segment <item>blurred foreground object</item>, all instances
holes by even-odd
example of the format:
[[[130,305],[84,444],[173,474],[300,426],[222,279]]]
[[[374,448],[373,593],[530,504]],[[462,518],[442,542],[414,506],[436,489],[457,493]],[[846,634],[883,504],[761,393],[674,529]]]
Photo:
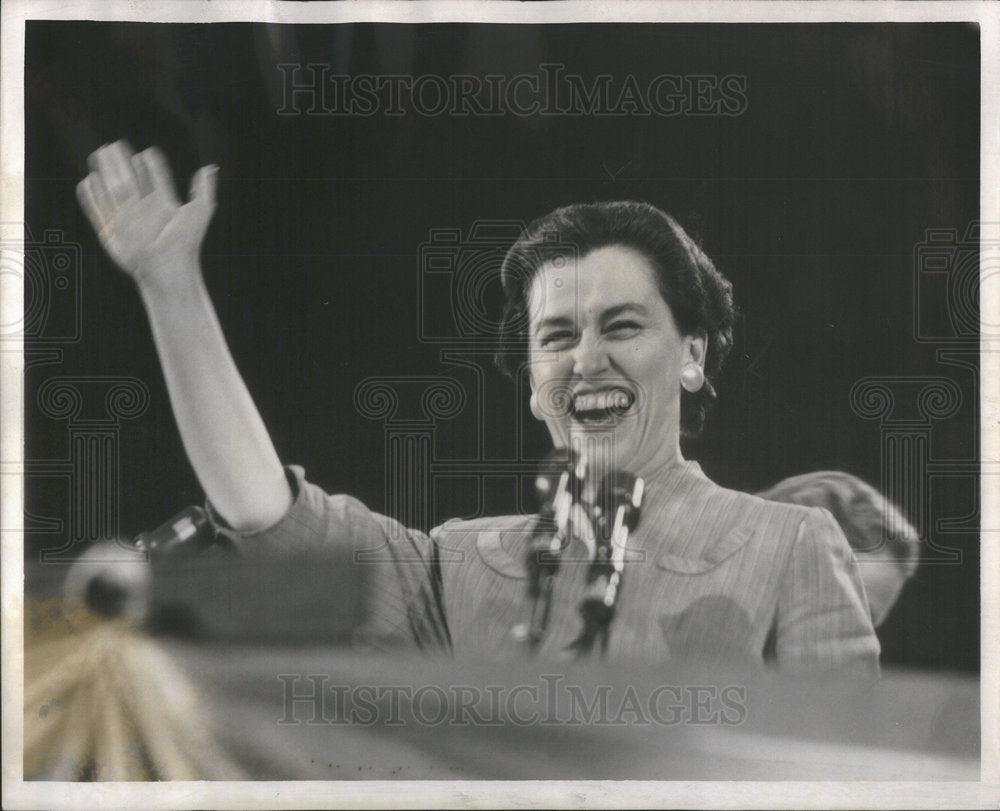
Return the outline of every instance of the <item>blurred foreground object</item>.
[[[192,678],[192,668],[177,666],[168,646],[168,636],[199,640],[199,656],[211,663],[235,655],[224,646],[252,642],[280,645],[307,640],[327,651],[333,643],[347,644],[365,606],[361,594],[365,571],[353,572],[350,552],[242,556],[202,538],[200,517],[187,508],[167,523],[184,525],[177,538],[163,537],[164,526],[129,543],[96,543],[68,567],[42,565],[31,570],[25,620],[24,772],[28,780],[107,781],[144,780],[241,780],[261,772],[287,779],[301,778],[301,767],[267,745],[273,720],[256,727],[234,726],[231,713],[219,712],[221,690],[243,698],[238,679],[217,683]]]
[[[26,622],[24,714],[24,774],[26,779],[82,781],[245,779],[245,773],[235,766],[216,742],[209,719],[213,716],[183,671],[158,644],[144,635],[130,619],[113,618],[83,606],[70,607],[48,602],[29,602]]]
[[[28,600],[25,627],[25,778],[30,780],[373,779],[673,779],[968,780],[979,778],[979,684],[976,678],[887,672],[878,683],[814,675],[804,679],[736,663],[680,661],[653,666],[627,662],[514,659],[502,664],[426,656],[416,651],[377,655],[350,650],[346,607],[366,613],[363,566],[352,571],[350,553],[339,559],[315,552],[283,556],[170,555],[154,562],[147,628],[166,602],[189,609],[199,632],[182,638],[150,637],[134,619],[141,611],[112,616],[103,606],[142,604],[137,595],[117,601],[98,589],[97,609],[70,599]],[[95,576],[116,585],[143,583],[131,560],[88,564]],[[65,569],[42,566],[52,576]]]
[[[120,619],[124,625],[138,627],[148,619],[152,589],[152,575],[147,553],[115,543],[103,542],[92,545],[71,565],[63,586],[63,595],[67,618],[91,622],[90,612]]]
[[[976,678],[887,671],[878,683],[814,675],[800,679],[758,667],[691,661],[654,666],[595,659],[565,661],[519,658],[502,663],[437,659],[415,654],[364,654],[349,650],[239,646],[211,652],[206,646],[174,641],[167,646],[195,683],[216,686],[214,712],[225,721],[234,747],[226,751],[259,780],[298,779],[346,780],[978,780],[980,771],[979,683]],[[253,761],[244,759],[248,743],[258,748]]]
[[[915,573],[918,563],[920,540],[916,531],[893,504],[872,487],[857,477],[840,471],[819,471],[788,478],[757,495],[768,500],[828,509],[843,531],[857,559],[867,595],[873,623],[877,627],[885,620],[900,594],[905,583]]]

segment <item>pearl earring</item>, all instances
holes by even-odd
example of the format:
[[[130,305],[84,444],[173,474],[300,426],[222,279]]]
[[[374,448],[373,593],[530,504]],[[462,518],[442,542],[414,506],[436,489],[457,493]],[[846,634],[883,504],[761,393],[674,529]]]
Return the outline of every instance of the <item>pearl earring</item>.
[[[532,392],[529,399],[529,407],[532,414],[536,419],[542,420],[544,416],[539,408],[538,397],[536,393]]]
[[[692,361],[684,365],[680,375],[682,387],[690,393],[696,393],[702,388],[705,382],[705,377],[704,372],[701,366]]]

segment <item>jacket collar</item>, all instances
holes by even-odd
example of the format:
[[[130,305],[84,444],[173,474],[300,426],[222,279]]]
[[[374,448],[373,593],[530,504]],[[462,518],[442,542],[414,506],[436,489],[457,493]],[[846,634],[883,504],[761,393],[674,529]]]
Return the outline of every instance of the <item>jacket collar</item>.
[[[697,462],[686,461],[661,470],[646,483],[646,503],[639,531],[646,539],[645,548],[653,553],[657,567],[664,570],[689,575],[701,574],[714,568],[741,549],[753,537],[752,522],[746,522],[725,532],[716,539],[698,537],[699,515],[713,508],[714,497],[724,491],[708,479]],[[488,567],[502,576],[517,579],[526,579],[528,575],[522,552],[532,529],[532,520],[523,518],[517,529],[480,531],[477,535],[476,544],[478,555]],[[669,533],[654,544],[648,542],[660,532]],[[650,534],[649,527],[658,528]]]

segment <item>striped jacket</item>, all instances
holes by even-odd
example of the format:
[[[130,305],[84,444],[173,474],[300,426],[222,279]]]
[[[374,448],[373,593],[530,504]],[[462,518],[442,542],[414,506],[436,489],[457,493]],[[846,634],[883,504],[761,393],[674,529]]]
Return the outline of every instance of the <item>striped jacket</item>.
[[[770,651],[782,668],[878,671],[879,650],[856,560],[838,525],[826,510],[775,503],[714,485],[695,462],[683,462],[646,481],[641,522],[629,539],[621,590],[608,643],[608,656],[617,660],[663,661],[678,657],[762,661]],[[353,561],[365,583],[365,617],[354,635],[358,645],[383,649],[411,646],[500,659],[524,654],[523,629],[528,620],[526,549],[535,517],[509,516],[450,521],[426,534],[406,528],[346,495],[329,495],[306,481],[300,467],[288,471],[295,491],[294,505],[278,524],[263,532],[239,534],[224,530],[242,549],[322,549],[334,543],[354,547]],[[582,628],[578,608],[586,583],[587,564],[584,544],[574,540],[566,550],[555,583],[551,622],[539,652],[542,658],[558,658]]]

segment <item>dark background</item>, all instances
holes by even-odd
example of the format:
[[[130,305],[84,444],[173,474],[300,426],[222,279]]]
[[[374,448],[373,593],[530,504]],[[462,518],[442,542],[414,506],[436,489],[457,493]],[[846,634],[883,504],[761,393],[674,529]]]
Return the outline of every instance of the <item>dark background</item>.
[[[26,46],[26,213],[34,238],[51,228],[82,247],[82,337],[64,345],[60,362],[31,368],[26,375],[26,459],[65,458],[66,424],[42,415],[35,402],[38,387],[53,375],[135,375],[151,389],[149,410],[121,426],[119,527],[129,537],[203,497],[183,454],[139,297],[101,251],[73,196],[89,151],[123,136],[140,149],[155,143],[167,152],[183,190],[198,165],[220,164],[219,206],[205,248],[206,277],[231,347],[284,461],[303,465],[313,481],[385,510],[384,426],[357,414],[351,393],[367,375],[447,374],[472,382],[466,371],[441,365],[439,346],[418,340],[418,250],[434,228],[467,228],[479,220],[529,220],[562,204],[596,199],[641,198],[674,213],[732,280],[743,315],[706,436],[687,450],[719,484],[754,491],[789,475],[826,468],[843,469],[877,485],[881,479],[879,423],[853,414],[847,393],[858,379],[874,375],[947,376],[961,387],[965,405],[957,416],[933,424],[931,454],[936,460],[978,460],[976,372],[940,363],[937,344],[914,340],[914,251],[928,228],[964,229],[979,216],[979,30],[974,25],[355,25],[314,27],[28,22]],[[399,116],[281,116],[279,62],[326,63],[333,73],[537,74],[541,63],[560,63],[573,75],[636,75],[641,87],[658,74],[746,75],[748,109],[740,116]],[[881,632],[885,663],[979,669],[979,532],[966,521],[966,530],[930,536],[938,545],[962,551],[961,564],[923,564]],[[488,458],[536,458],[548,444],[507,381],[492,371],[486,378],[485,450]],[[517,509],[516,488],[498,479],[480,504],[469,480],[436,490],[432,524],[456,515],[507,513]],[[977,478],[936,481],[931,503],[934,518],[977,517]],[[471,404],[438,427],[440,458],[471,457],[478,418]],[[32,476],[25,508],[36,517],[66,515],[65,490]],[[61,541],[51,535],[27,535],[28,560]],[[528,430],[519,438],[513,427],[519,410]],[[430,315],[447,316],[445,300]]]

